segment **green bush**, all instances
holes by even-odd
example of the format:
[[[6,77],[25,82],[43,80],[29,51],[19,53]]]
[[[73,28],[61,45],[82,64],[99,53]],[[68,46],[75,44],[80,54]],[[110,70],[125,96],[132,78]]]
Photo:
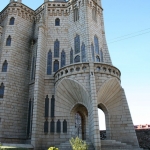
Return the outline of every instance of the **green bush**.
[[[73,138],[70,139],[70,143],[72,147],[73,150],[87,150],[88,149],[88,145],[85,143],[87,142],[85,142],[79,138],[77,136],[75,139]]]
[[[47,150],[58,150],[60,149],[53,147],[51,147]]]

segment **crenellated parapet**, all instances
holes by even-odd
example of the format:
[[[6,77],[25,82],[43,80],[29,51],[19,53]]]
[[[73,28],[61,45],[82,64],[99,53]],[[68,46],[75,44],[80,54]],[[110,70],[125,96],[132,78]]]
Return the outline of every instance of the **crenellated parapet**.
[[[12,15],[16,16],[16,15],[21,17],[31,22],[34,20],[35,13],[34,10],[31,9],[20,2],[14,2],[16,1],[12,2],[6,7],[5,8],[0,14],[0,22],[2,22],[8,15]]]

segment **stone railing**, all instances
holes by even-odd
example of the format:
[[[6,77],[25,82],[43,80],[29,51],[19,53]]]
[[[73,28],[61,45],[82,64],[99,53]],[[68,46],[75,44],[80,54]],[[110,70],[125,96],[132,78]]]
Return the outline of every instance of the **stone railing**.
[[[76,64],[72,64],[64,67],[60,69],[54,74],[55,82],[56,82],[61,79],[67,76],[78,74],[85,73],[89,73],[90,71],[89,63],[74,63]],[[107,74],[118,78],[119,79],[120,79],[120,75],[121,75],[120,71],[115,67],[108,64],[102,63],[94,63],[94,73]]]

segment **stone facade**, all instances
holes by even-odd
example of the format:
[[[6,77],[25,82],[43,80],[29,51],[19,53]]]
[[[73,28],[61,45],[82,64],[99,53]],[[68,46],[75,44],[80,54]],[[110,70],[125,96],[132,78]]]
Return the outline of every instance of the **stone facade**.
[[[34,11],[20,2],[21,0],[16,1],[12,0],[0,13],[0,64],[1,68],[0,77],[1,89],[0,108],[0,139],[2,142],[17,143],[30,142],[36,150],[43,149],[53,145],[58,145],[67,141],[72,137],[78,136],[83,139],[91,142],[96,150],[102,149],[99,133],[98,107],[104,111],[106,118],[107,140],[115,140],[132,145],[135,149],[139,148],[129,109],[123,88],[121,87],[120,80],[121,73],[117,68],[113,66],[111,60],[105,39],[105,35],[103,17],[103,11],[100,1],[92,0],[71,0],[67,2],[63,1],[50,1],[46,0],[39,8]],[[7,64],[4,63],[6,59]]]

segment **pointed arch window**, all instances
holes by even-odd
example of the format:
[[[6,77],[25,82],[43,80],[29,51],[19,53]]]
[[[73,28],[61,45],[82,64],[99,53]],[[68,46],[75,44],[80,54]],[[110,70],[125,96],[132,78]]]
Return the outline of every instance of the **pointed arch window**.
[[[80,57],[81,56],[77,55],[74,60],[75,63],[80,62]]]
[[[73,62],[73,51],[71,47],[70,54],[70,64],[74,63]]]
[[[0,98],[3,98],[4,94],[4,88],[5,88],[3,83],[1,83],[0,88]]]
[[[75,53],[76,54],[80,52],[80,36],[77,34],[75,38],[74,37],[74,41]]]
[[[47,75],[51,75],[52,73],[52,54],[51,49],[48,53],[47,58]]]
[[[83,41],[81,47],[82,58],[82,62],[86,62],[86,56],[85,49],[85,45]]]
[[[100,62],[100,57],[98,56],[96,56],[96,62]]]
[[[56,72],[58,69],[59,71],[59,61],[57,60],[55,60],[54,63],[53,71]]]
[[[94,39],[95,49],[95,53],[98,54],[99,54],[99,44],[97,36],[95,34]]]
[[[52,120],[50,123],[50,132],[53,133],[55,132],[55,123],[53,119]]]
[[[63,133],[67,133],[67,121],[65,119],[63,122]]]
[[[94,54],[94,47],[92,43],[91,45],[91,49],[92,57],[93,61],[95,61]]]
[[[61,123],[59,119],[58,118],[57,125],[57,133],[60,133],[61,131]]]
[[[61,19],[57,18],[55,20],[55,26],[60,26],[60,20]]]
[[[47,119],[44,123],[44,133],[48,133],[48,122]]]
[[[6,41],[6,46],[11,46],[11,36],[9,35]]]
[[[33,111],[33,101],[31,101],[31,98],[28,105],[28,118],[27,131],[27,136],[30,137],[32,130],[32,125]]]
[[[2,72],[7,72],[7,67],[8,65],[7,60],[5,60],[2,67]]]
[[[9,25],[14,25],[15,19],[16,18],[12,17],[10,19]]]
[[[77,7],[73,9],[75,10],[73,11],[74,13],[74,22],[78,21],[79,19],[79,9]]]
[[[66,55],[64,50],[62,50],[61,55],[61,67],[64,67],[66,63]]]
[[[60,44],[57,38],[56,41],[54,43],[54,57],[59,57],[59,50]]]

